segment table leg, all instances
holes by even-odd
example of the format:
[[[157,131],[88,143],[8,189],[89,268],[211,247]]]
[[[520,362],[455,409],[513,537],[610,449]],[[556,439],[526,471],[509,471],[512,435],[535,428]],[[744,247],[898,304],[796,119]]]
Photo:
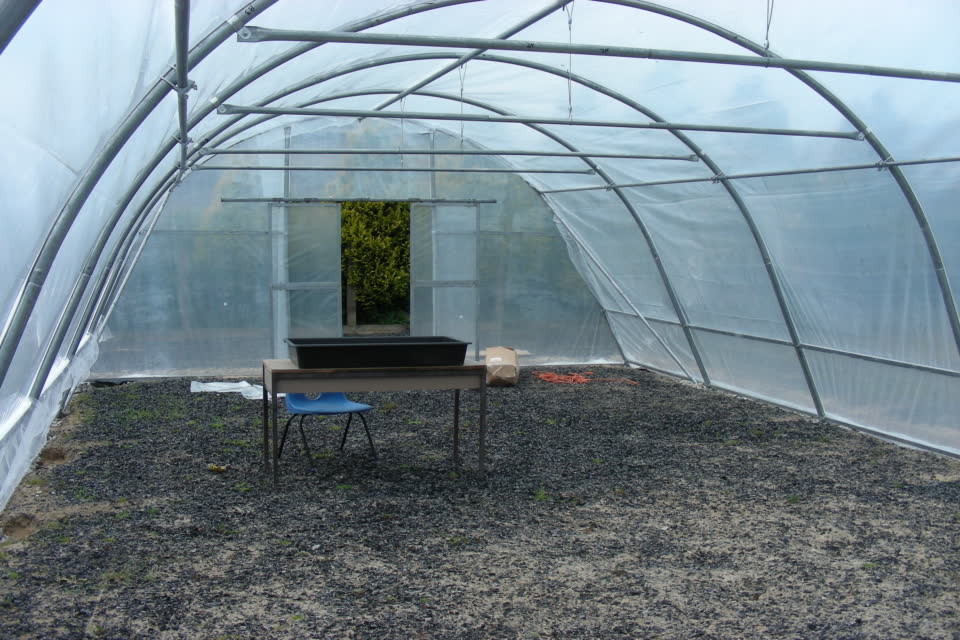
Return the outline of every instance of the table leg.
[[[479,443],[479,467],[481,474],[485,474],[486,470],[485,434],[486,429],[487,393],[486,374],[485,370],[481,375],[480,400],[479,433],[478,437]]]
[[[460,438],[459,427],[460,389],[454,389],[454,412],[453,435],[453,457],[455,465],[459,466],[460,464],[459,437]]]
[[[278,440],[277,395],[275,391],[271,391],[272,411],[272,466],[274,486],[275,490],[279,485],[279,469]]]
[[[264,473],[269,473],[270,469],[269,446],[268,415],[268,396],[265,384],[263,385],[262,404],[262,440],[263,470]]]

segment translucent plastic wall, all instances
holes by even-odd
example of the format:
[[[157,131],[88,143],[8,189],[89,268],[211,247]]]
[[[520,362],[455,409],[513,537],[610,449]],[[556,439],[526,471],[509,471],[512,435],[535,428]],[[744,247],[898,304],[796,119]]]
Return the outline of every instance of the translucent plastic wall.
[[[114,310],[103,337],[93,375],[101,377],[257,373],[260,359],[286,354],[285,337],[330,337],[340,334],[339,288],[322,286],[339,280],[339,229],[321,205],[282,206],[266,203],[221,203],[220,198],[363,198],[400,200],[479,201],[476,240],[477,290],[469,295],[478,312],[474,353],[488,346],[507,345],[522,350],[524,363],[616,362],[622,358],[598,303],[570,262],[566,246],[545,203],[522,179],[507,173],[421,173],[282,171],[237,171],[194,171],[171,195]],[[286,139],[293,149],[342,148],[398,148],[401,136],[406,149],[459,148],[460,141],[443,132],[426,133],[416,126],[368,121],[361,126],[355,124],[314,129],[315,124],[302,123],[265,133],[240,145],[242,149],[283,148]],[[342,166],[425,167],[431,163],[430,156],[338,156],[290,155],[293,166]],[[437,157],[437,168],[504,168],[484,158]],[[440,313],[459,315],[466,303],[445,306]],[[223,156],[238,165],[250,165],[250,156]],[[283,296],[285,309],[275,309],[276,297]],[[280,154],[263,164],[283,162]]]

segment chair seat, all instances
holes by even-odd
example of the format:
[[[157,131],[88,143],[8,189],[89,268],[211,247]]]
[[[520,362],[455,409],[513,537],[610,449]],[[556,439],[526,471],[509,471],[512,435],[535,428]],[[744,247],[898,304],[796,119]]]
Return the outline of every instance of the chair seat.
[[[286,393],[285,398],[287,411],[292,414],[321,415],[329,415],[349,413],[359,413],[368,411],[372,409],[371,405],[354,402],[346,398],[345,394],[341,392],[330,392],[320,394],[317,398],[311,399],[304,394],[294,393]]]

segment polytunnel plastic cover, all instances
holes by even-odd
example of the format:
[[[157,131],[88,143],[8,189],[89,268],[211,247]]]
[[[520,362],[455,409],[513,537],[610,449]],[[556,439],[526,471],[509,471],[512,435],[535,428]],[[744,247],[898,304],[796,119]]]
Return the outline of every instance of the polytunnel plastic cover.
[[[895,11],[864,3],[663,0],[466,0],[310,2],[294,0],[140,2],[43,0],[31,13],[0,6],[0,21],[11,37],[0,55],[0,73],[11,88],[0,107],[6,137],[0,193],[6,203],[0,303],[4,319],[0,347],[0,504],[5,501],[45,439],[47,427],[75,385],[87,377],[218,374],[256,370],[260,359],[277,355],[285,333],[339,334],[338,202],[354,199],[418,201],[428,228],[416,248],[426,265],[412,295],[424,327],[462,333],[478,350],[503,343],[523,350],[526,363],[626,362],[787,406],[917,445],[959,455],[960,323],[954,289],[960,275],[958,212],[960,61],[956,2],[931,0]],[[245,27],[299,32],[253,43]],[[472,223],[444,229],[445,206]],[[178,31],[189,46],[177,51]]]

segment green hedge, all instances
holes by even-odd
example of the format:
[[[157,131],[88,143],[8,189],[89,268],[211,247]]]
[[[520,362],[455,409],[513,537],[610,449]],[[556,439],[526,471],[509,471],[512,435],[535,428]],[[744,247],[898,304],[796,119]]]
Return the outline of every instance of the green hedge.
[[[354,287],[358,312],[369,318],[380,317],[401,317],[409,309],[409,204],[392,202],[355,202],[342,204],[342,270],[346,284]]]

